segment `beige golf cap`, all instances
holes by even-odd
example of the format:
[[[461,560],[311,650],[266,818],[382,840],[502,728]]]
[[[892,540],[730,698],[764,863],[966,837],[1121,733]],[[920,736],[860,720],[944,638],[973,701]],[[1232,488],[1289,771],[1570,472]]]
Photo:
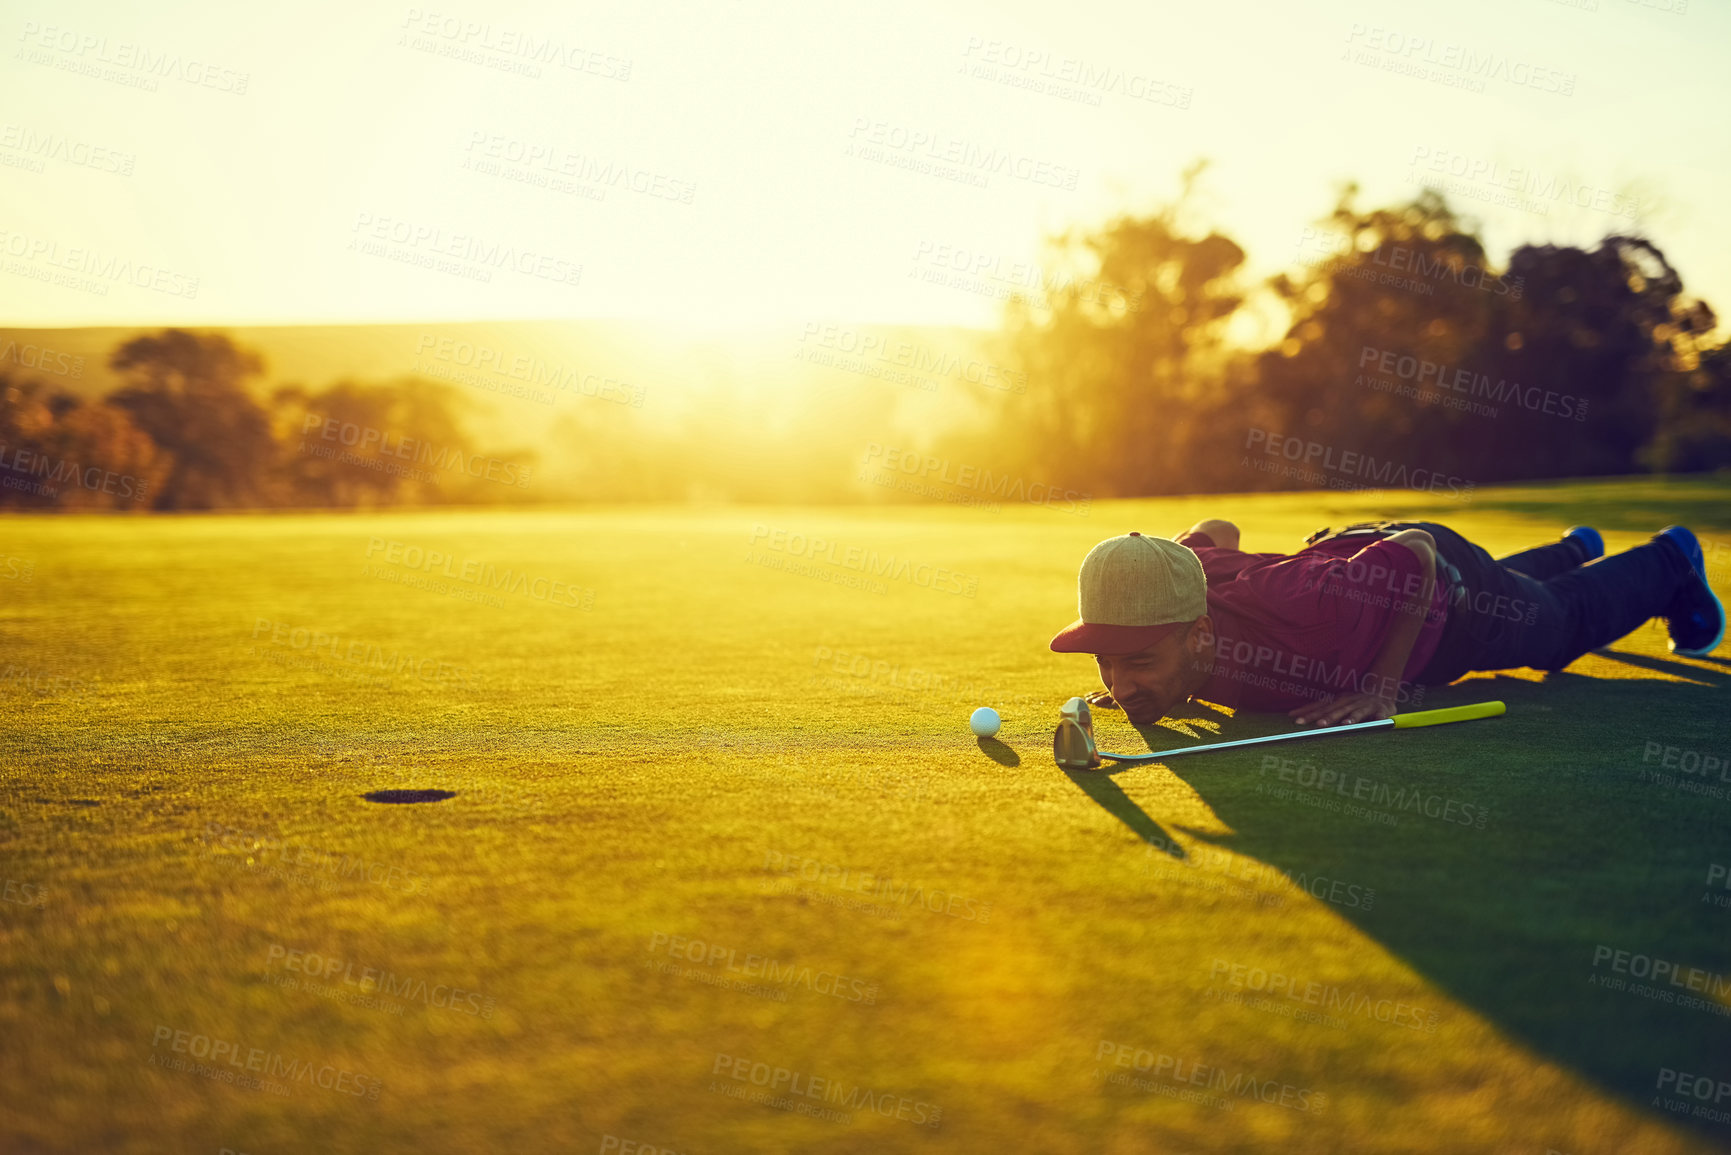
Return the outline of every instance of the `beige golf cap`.
[[[1206,577],[1195,552],[1170,539],[1133,532],[1098,543],[1083,560],[1078,579],[1079,620],[1060,631],[1049,644],[1054,652],[1120,655],[1139,652],[1207,612]]]

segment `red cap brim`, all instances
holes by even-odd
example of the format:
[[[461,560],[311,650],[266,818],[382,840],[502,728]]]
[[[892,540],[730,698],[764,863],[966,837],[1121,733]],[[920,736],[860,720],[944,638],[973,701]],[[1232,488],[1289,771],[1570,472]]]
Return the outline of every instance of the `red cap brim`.
[[[1053,652],[1116,655],[1136,653],[1153,645],[1188,623],[1178,622],[1147,626],[1126,626],[1091,623],[1077,620],[1059,632],[1051,641],[1050,648]]]

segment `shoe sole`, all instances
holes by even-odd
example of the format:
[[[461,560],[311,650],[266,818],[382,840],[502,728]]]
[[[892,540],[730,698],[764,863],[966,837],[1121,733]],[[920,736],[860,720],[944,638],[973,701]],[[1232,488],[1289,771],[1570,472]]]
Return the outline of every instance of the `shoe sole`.
[[[1719,628],[1711,642],[1704,647],[1684,649],[1676,646],[1674,639],[1670,644],[1670,652],[1684,657],[1699,658],[1710,656],[1723,640],[1726,628],[1725,607],[1706,579],[1704,553],[1701,549],[1698,537],[1686,527],[1679,526],[1689,537],[1694,549],[1684,549],[1674,536],[1669,539],[1683,551],[1692,572],[1697,576],[1717,609],[1720,623]],[[1696,560],[1698,555],[1702,559],[1698,567]]]
[[[1719,614],[1720,626],[1718,632],[1710,643],[1703,648],[1682,649],[1671,643],[1671,652],[1680,656],[1692,658],[1706,658],[1723,642],[1726,628],[1726,618],[1723,604],[1711,588],[1707,586],[1707,592],[1714,602]]]

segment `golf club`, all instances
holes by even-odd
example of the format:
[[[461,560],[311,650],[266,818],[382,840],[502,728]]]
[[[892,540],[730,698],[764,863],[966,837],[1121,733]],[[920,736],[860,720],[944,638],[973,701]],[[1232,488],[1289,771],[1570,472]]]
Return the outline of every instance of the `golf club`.
[[[1062,707],[1059,725],[1054,737],[1054,759],[1060,766],[1077,769],[1092,768],[1102,759],[1128,764],[1145,764],[1177,756],[1378,729],[1405,729],[1443,724],[1504,715],[1506,706],[1500,700],[1397,715],[1382,719],[1352,724],[1321,727],[1259,737],[1185,747],[1142,754],[1118,754],[1095,749],[1092,735],[1091,720],[1086,701],[1074,697]]]

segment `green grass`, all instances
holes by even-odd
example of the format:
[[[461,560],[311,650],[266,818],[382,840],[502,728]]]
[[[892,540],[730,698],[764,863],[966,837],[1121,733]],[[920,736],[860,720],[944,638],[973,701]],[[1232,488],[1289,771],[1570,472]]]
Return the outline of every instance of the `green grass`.
[[[1406,1152],[1707,1151],[1725,1147],[1731,1128],[1668,1112],[1653,1093],[1662,1066],[1731,1080],[1731,1017],[1590,985],[1600,944],[1731,975],[1731,910],[1701,902],[1710,863],[1731,861],[1731,803],[1647,780],[1646,743],[1730,755],[1725,662],[1671,660],[1656,623],[1558,675],[1478,676],[1427,697],[1426,706],[1502,697],[1504,719],[1288,747],[1294,777],[1313,768],[1482,808],[1484,828],[1402,813],[1395,826],[1319,806],[1251,751],[1083,776],[1052,765],[1049,735],[1059,701],[1095,686],[1091,663],[1044,648],[1074,611],[1074,566],[1094,541],[1132,528],[1171,533],[1208,514],[1236,519],[1247,550],[1291,549],[1316,526],[1374,516],[1434,517],[1505,553],[1592,519],[1623,549],[1672,520],[1702,527],[1718,575],[1731,555],[1731,485],[1622,481],[1485,491],[1468,504],[1390,506],[1366,495],[1312,494],[1102,504],[1081,518],[1042,509],[613,510],[578,513],[0,519],[0,874],[18,884],[0,910],[0,1147],[8,1151],[600,1151],[609,1135],[680,1151]],[[880,594],[748,562],[758,523],[947,568],[978,582],[972,598],[891,580]],[[515,591],[483,604],[370,576],[372,539],[403,542],[577,587],[576,609]],[[290,1078],[285,1096],[153,1065],[160,1028],[200,1033],[381,1087],[376,1101]],[[856,1105],[845,1123],[729,1097],[722,1055],[873,1091],[889,1117]],[[1228,1108],[1103,1080],[1116,1072],[1177,1092],[1172,1072],[1115,1068],[1102,1043],[1252,1079],[1305,1110],[1230,1094]],[[393,974],[384,1009],[287,988],[278,947]],[[777,999],[699,981],[729,976],[726,959],[670,974],[665,934],[793,967]],[[1323,1022],[1231,998],[1230,967],[1257,968],[1350,1000]],[[1199,708],[1176,731],[1237,736],[1283,729],[1284,719]],[[975,743],[965,717],[982,702],[1005,713],[1001,743]],[[382,806],[361,797],[378,789],[449,789],[446,801]],[[414,669],[382,679],[359,658],[373,649],[412,657]],[[336,637],[335,656],[314,657],[273,626]],[[1137,741],[1120,715],[1100,715],[1111,749]],[[893,1117],[902,1097],[909,1115],[942,1109],[937,1128]]]

